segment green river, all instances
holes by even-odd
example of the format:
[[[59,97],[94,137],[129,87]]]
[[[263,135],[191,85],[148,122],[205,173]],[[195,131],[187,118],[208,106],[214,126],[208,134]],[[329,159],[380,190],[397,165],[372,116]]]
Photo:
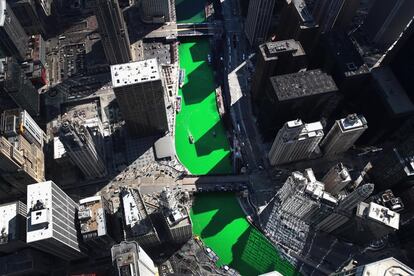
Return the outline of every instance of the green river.
[[[176,118],[175,137],[176,151],[181,163],[193,174],[197,175],[216,174],[227,174],[232,173],[232,166],[230,156],[230,148],[227,136],[216,106],[215,97],[215,85],[213,68],[207,63],[207,57],[210,52],[209,40],[205,38],[182,39],[179,47],[180,67],[184,69],[186,75],[183,87],[179,90],[179,94],[182,98],[182,107]],[[245,276],[254,276],[275,270],[285,275],[295,275],[295,268],[288,262],[280,258],[279,253],[266,238],[247,221],[235,195],[230,193],[209,193],[196,196],[191,212],[191,216],[193,224],[193,233],[201,238],[206,245],[216,252],[219,257],[218,266],[227,265],[235,269]],[[205,0],[176,0],[177,23],[199,23],[205,21],[204,8]],[[194,141],[190,141],[189,136],[192,136]]]

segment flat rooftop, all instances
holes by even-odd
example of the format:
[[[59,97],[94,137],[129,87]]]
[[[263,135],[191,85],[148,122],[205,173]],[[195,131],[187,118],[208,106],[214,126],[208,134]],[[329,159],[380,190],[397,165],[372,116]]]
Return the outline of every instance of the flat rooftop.
[[[135,84],[148,82],[158,80],[160,79],[160,75],[159,68],[157,60],[154,58],[146,60],[128,63],[113,65],[111,67],[112,86],[115,88],[120,87],[127,86]]]
[[[359,129],[368,127],[367,126],[367,122],[365,118],[361,115],[351,114],[344,118],[338,120],[342,131],[347,131]]]
[[[319,69],[315,69],[317,70],[313,70],[283,75],[275,76],[270,78],[274,91],[277,97],[280,101],[287,100],[304,97],[327,93],[337,92],[338,89],[334,81],[331,76],[323,72]]]
[[[92,197],[85,198],[79,201],[80,206],[78,213],[78,217],[80,221],[80,229],[84,239],[87,238],[87,239],[106,235],[107,234],[106,223],[106,216],[102,198],[101,196],[94,196]]]
[[[0,205],[0,227],[4,235],[4,241],[2,236],[0,239],[0,244],[5,243],[9,241],[17,238],[18,231],[25,231],[25,229],[17,229],[18,225],[17,224],[16,216],[20,214],[24,217],[26,217],[25,212],[26,214],[26,205],[21,202],[17,201]]]
[[[294,6],[302,21],[302,24],[307,26],[314,25],[316,26],[312,13],[309,10],[304,0],[292,0]]]
[[[263,56],[267,59],[277,59],[278,56],[283,55],[290,54],[293,56],[298,56],[305,55],[305,52],[300,42],[293,39],[289,39],[289,40],[278,41],[274,42],[268,42],[263,44],[259,47]]]
[[[6,4],[6,0],[0,0],[0,26],[4,26],[6,15],[6,11],[7,7]]]

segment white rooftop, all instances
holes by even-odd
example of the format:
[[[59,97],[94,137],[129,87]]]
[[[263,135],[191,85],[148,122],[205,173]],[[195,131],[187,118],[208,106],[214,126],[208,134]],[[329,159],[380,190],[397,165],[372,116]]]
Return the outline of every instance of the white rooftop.
[[[6,0],[0,0],[0,26],[3,26],[5,21],[5,18],[6,14],[5,16],[6,6]]]
[[[347,117],[348,118],[343,118],[339,120],[338,120],[343,130],[346,131],[363,128],[366,124],[366,123],[362,121],[360,117],[355,114],[352,114]]]
[[[33,184],[27,186],[27,211],[28,217],[31,216],[31,219],[28,219],[27,224],[27,243],[40,240],[46,239],[52,237],[53,233],[51,212],[52,210],[52,180],[44,182]],[[30,210],[34,207],[40,203],[43,205],[43,209],[34,210]]]
[[[357,215],[361,217],[364,216],[367,218],[383,224],[393,228],[397,230],[399,229],[399,226],[400,214],[389,209],[388,208],[373,202],[372,202],[368,204],[363,202],[358,205],[357,211]]]
[[[376,275],[389,276],[397,275],[402,276],[409,276],[414,275],[414,270],[409,267],[396,259],[392,257],[385,259],[372,263],[365,265],[361,274],[361,276],[372,276]]]
[[[55,136],[53,142],[53,155],[54,159],[59,159],[63,157],[66,152],[66,150],[63,144],[58,136]]]
[[[112,85],[114,88],[119,87],[127,86],[135,84],[158,80],[160,79],[160,75],[158,63],[155,58],[146,60],[122,64],[112,65],[111,68]]]
[[[299,119],[291,121],[289,121],[287,122],[287,126],[290,128],[297,127],[303,125],[302,121]]]

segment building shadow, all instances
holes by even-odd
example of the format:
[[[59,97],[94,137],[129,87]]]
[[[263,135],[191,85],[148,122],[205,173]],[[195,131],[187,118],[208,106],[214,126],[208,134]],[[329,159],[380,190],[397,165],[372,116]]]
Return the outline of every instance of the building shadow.
[[[184,22],[189,22],[193,21],[191,19],[197,15],[197,14],[202,13],[203,18],[203,22],[205,18],[204,7],[205,2],[203,1],[181,0],[177,0],[176,3],[176,12],[177,20],[179,23]]]
[[[226,134],[220,120],[218,121],[212,127],[199,138],[195,142],[195,146],[198,158],[203,156],[208,155],[217,150],[223,149],[224,150],[229,150],[229,145],[227,139]]]
[[[206,99],[206,98],[212,94],[215,94],[215,88],[216,88],[214,80],[213,74],[209,72],[210,69],[208,63],[203,63],[197,67],[197,68],[187,75],[187,81],[183,87],[182,86],[182,91],[184,99],[186,105],[190,105],[199,103]]]

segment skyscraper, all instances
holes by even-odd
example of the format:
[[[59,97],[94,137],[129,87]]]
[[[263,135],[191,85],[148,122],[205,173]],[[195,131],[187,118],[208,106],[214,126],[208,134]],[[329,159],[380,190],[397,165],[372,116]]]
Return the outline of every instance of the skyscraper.
[[[260,44],[265,42],[267,39],[271,21],[274,7],[275,5],[275,0],[251,0],[249,4],[245,26],[245,30],[246,36],[252,46],[256,46]]]
[[[258,101],[258,122],[265,139],[273,138],[285,122],[299,118],[304,121],[308,122],[317,121],[323,117],[328,118],[337,105],[339,95],[337,86],[331,76],[318,69],[276,76],[271,77],[264,94]]]
[[[268,84],[270,77],[277,75],[287,74],[297,72],[302,69],[306,69],[307,65],[306,55],[300,43],[292,39],[280,41],[263,43],[259,46],[258,57],[256,65],[255,72],[252,82],[252,97],[256,99],[263,95],[265,89]]]
[[[30,115],[35,116],[39,115],[40,109],[40,96],[37,90],[26,76],[24,72],[21,68],[19,64],[13,57],[7,57],[0,60],[0,91],[3,91],[8,94],[19,107],[27,111]]]
[[[101,253],[108,253],[104,249],[108,249],[113,243],[112,230],[112,225],[110,224],[109,211],[109,205],[107,200],[101,196],[91,196],[93,197],[84,198],[79,201],[79,207],[78,218],[80,222],[80,230],[84,243],[89,246],[93,250],[98,251],[98,252],[103,250],[106,252]]]
[[[5,0],[0,0],[0,49],[3,55],[1,56],[12,56],[20,61],[24,60],[26,56],[28,47],[28,37],[25,32],[17,18],[10,7]]]
[[[313,11],[313,16],[316,22],[319,24],[320,30],[323,33],[331,31],[334,28],[339,28],[345,30],[351,23],[352,19],[355,15],[360,4],[360,0],[317,0],[314,6]]]
[[[344,118],[336,121],[330,130],[321,143],[321,147],[326,155],[332,156],[343,153],[353,146],[356,141],[364,132],[368,127],[367,122],[363,116],[354,114],[351,114]]]
[[[27,187],[27,243],[36,248],[47,253],[51,254],[66,260],[73,260],[81,258],[85,256],[80,249],[77,237],[77,230],[75,225],[76,215],[78,207],[76,203],[55,184],[51,181],[48,181],[30,185]]]
[[[96,15],[99,27],[99,30],[106,58],[110,65],[130,62],[132,58],[131,55],[130,43],[127,29],[122,12],[119,6],[118,0],[97,0],[96,11]]]
[[[104,157],[103,149],[98,145],[96,140],[93,139],[93,131],[81,120],[72,119],[68,117],[65,117],[60,128],[59,137],[71,159],[87,178],[100,178],[105,176],[107,172]]]
[[[315,151],[323,137],[324,136],[322,124],[318,122],[307,124],[302,123],[300,119],[287,122],[279,131],[274,141],[268,156],[270,161],[271,165],[275,165],[288,163],[309,158]]]
[[[322,181],[325,185],[325,190],[330,193],[334,195],[338,194],[338,193],[346,187],[351,181],[352,180],[348,170],[341,162],[330,169],[327,173],[323,178]]]
[[[414,17],[414,2],[410,0],[398,0],[394,1],[382,0],[375,0],[375,1],[368,14],[362,26],[367,34],[377,46],[384,50],[388,49],[400,36]]]
[[[124,241],[119,244],[113,246],[111,250],[112,262],[117,267],[118,275],[121,276],[127,275],[148,276],[153,276],[158,275],[158,270],[151,259],[141,247],[134,241]]]
[[[174,22],[176,21],[175,4],[175,0],[144,0],[140,2],[141,18],[144,22],[149,23],[157,23]]]
[[[13,0],[8,2],[14,13],[27,34],[32,35],[41,33],[44,37],[46,35],[46,31],[45,27],[46,27],[45,17],[46,15],[41,7],[38,6],[35,0]],[[44,2],[50,2],[48,1],[41,1]]]
[[[156,59],[148,59],[150,60],[115,65],[111,66],[112,83],[122,116],[125,121],[130,134],[140,137],[162,135],[168,130],[168,126],[165,101],[164,96],[164,88],[159,67]]]

